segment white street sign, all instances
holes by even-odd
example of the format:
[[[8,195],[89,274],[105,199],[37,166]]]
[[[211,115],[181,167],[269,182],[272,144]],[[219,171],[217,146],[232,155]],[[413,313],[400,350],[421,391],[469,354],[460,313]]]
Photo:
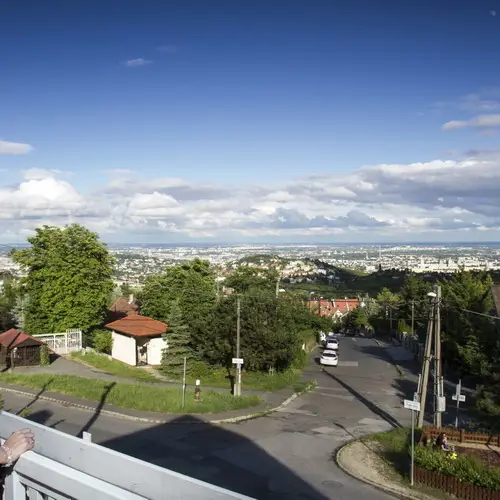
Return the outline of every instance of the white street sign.
[[[439,397],[438,400],[438,406],[437,411],[440,412],[445,412],[446,410],[446,398],[444,397]]]
[[[404,403],[404,407],[405,409],[409,409],[415,411],[420,411],[420,402],[417,401],[407,400],[405,398]]]
[[[232,358],[232,364],[236,364],[237,365],[239,364],[243,364],[244,362],[243,358]]]
[[[458,401],[461,402],[465,402],[466,398],[466,396],[464,395],[459,395],[458,397]],[[452,395],[452,400],[457,401],[457,395]]]

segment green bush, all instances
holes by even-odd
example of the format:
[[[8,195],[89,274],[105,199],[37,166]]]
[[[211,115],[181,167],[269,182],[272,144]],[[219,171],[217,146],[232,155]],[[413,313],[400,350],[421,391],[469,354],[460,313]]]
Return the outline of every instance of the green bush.
[[[204,380],[216,378],[220,378],[224,379],[227,375],[227,369],[217,366],[212,366],[202,361],[189,361],[187,365],[187,370],[190,377],[197,379]]]
[[[454,477],[463,482],[483,487],[496,491],[500,491],[500,468],[488,468],[481,462],[475,458],[466,455],[458,454],[455,460],[450,458],[447,454],[440,450],[432,449],[421,447],[415,448],[415,464],[420,467],[429,470],[441,473],[441,474]]]
[[[42,345],[40,351],[40,364],[43,365],[49,365],[50,363],[50,355],[49,350],[47,345]]]
[[[112,332],[108,330],[97,330],[92,333],[92,347],[97,351],[106,354],[112,354],[112,342],[113,344],[112,336]]]

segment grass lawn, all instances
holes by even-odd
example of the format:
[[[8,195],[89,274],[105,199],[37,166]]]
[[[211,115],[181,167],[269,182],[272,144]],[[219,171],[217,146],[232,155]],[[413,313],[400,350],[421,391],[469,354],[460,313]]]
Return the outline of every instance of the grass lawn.
[[[256,396],[244,396],[237,398],[229,394],[206,390],[202,390],[201,400],[198,404],[194,400],[194,391],[190,390],[186,391],[186,404],[184,409],[181,408],[181,390],[177,388],[153,385],[118,383],[114,384],[109,382],[96,379],[88,379],[74,376],[42,374],[32,375],[21,375],[2,373],[0,377],[0,382],[28,387],[77,397],[99,402],[106,393],[105,403],[122,407],[146,411],[166,413],[216,413],[245,408],[257,405],[262,401]]]
[[[290,386],[295,389],[300,386],[301,370],[289,370],[282,373],[276,373],[270,376],[268,373],[242,372],[242,387],[245,389],[267,391],[271,392],[280,390]],[[226,370],[216,368],[212,370],[207,369],[202,372],[195,375],[187,375],[187,385],[194,385],[198,378],[201,382],[201,386],[227,388],[231,388],[231,381]],[[182,379],[166,376],[166,378],[175,381],[180,382]],[[235,377],[236,373],[234,369],[231,372],[231,376]]]
[[[74,352],[70,354],[72,359],[83,362],[109,374],[119,377],[147,382],[159,382],[159,379],[145,370],[131,366],[117,360],[109,359],[105,356],[91,352],[84,354],[81,352]]]

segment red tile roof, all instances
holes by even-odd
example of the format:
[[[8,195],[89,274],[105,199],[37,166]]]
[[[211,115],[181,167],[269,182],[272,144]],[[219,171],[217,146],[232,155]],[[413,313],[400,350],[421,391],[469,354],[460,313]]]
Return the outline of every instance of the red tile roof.
[[[41,345],[44,343],[39,340],[19,330],[15,329],[10,329],[0,334],[0,345],[8,349],[18,347],[25,343],[25,346]]]
[[[329,300],[325,299],[316,300],[311,298],[308,302],[309,308],[313,311],[320,311],[320,316],[332,316],[337,313],[341,313],[343,315],[359,306],[359,299],[333,299]]]
[[[125,317],[105,325],[105,327],[113,330],[117,332],[133,336],[142,337],[155,336],[163,334],[167,332],[168,326],[166,323],[147,317],[136,314],[132,314]]]

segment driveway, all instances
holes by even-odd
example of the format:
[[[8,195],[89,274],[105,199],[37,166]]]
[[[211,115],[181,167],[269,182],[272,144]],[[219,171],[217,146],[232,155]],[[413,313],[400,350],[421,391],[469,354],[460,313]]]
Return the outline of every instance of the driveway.
[[[401,405],[405,390],[411,395],[414,389],[400,379],[384,347],[377,346],[373,340],[361,338],[341,338],[340,343],[340,366],[322,371],[313,359],[308,370],[309,376],[317,381],[318,386],[316,390],[299,398],[282,410],[271,415],[236,425],[215,426],[196,423],[196,417],[180,416],[177,423],[157,426],[97,416],[75,409],[62,407],[48,402],[38,401],[32,407],[32,418],[77,436],[82,430],[90,430],[94,441],[117,450],[197,478],[243,493],[259,500],[276,499],[311,499],[360,500],[368,498],[375,500],[387,499],[391,497],[345,475],[332,460],[333,451],[353,437],[388,429],[399,424],[408,424],[411,415]],[[25,399],[5,393],[6,407],[18,408],[29,402]]]

